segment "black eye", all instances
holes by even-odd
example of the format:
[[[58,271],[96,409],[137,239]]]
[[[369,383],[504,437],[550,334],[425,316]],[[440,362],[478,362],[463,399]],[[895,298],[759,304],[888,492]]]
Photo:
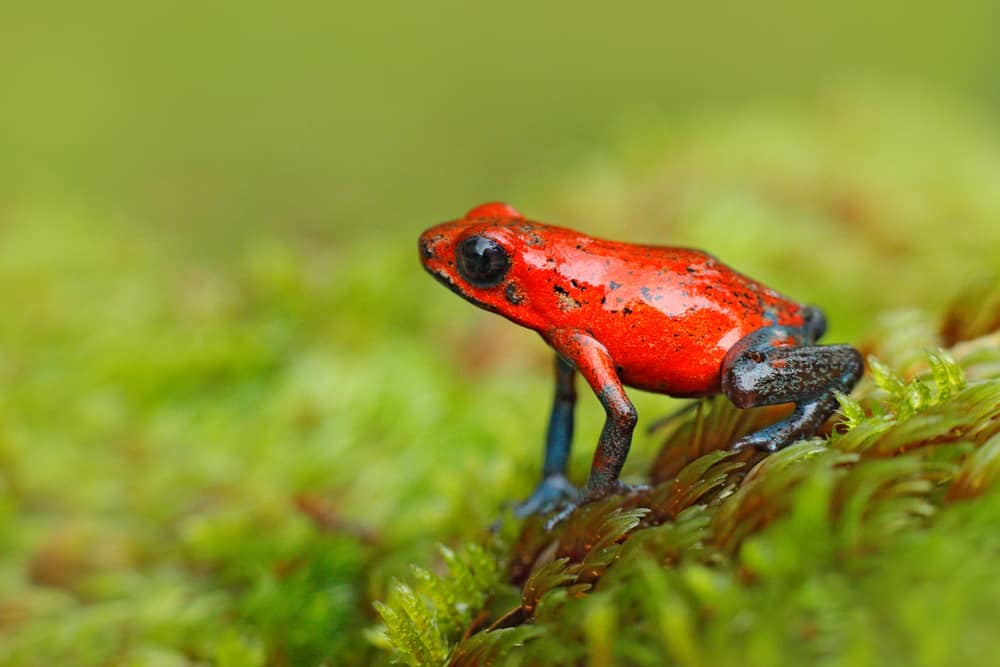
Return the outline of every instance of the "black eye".
[[[491,287],[497,285],[503,278],[510,266],[509,258],[505,250],[495,242],[490,239],[479,236],[473,236],[462,242],[457,248],[456,252],[457,268],[462,277],[475,287]]]

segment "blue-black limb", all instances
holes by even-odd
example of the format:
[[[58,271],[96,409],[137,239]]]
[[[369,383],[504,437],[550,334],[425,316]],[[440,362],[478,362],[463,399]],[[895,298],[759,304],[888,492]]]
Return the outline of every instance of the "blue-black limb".
[[[555,396],[547,430],[543,471],[543,479],[529,498],[515,507],[515,514],[520,517],[536,514],[545,513],[577,498],[580,492],[566,479],[566,474],[574,430],[574,415],[577,396],[575,385],[576,369],[566,361],[556,354],[555,373]]]
[[[606,417],[594,457],[585,493],[585,501],[593,500],[618,490],[618,476],[627,456],[637,418],[635,409],[625,392],[612,359],[605,347],[587,332],[579,330],[558,330],[550,334],[549,342],[558,350],[561,356],[574,366],[586,381],[605,409]]]
[[[575,368],[556,354],[555,372],[556,378],[555,396],[547,430],[545,455],[543,469],[543,478],[555,474],[566,474],[574,428],[574,413],[577,397],[575,385]]]
[[[595,452],[587,485],[578,501],[566,503],[559,512],[550,518],[546,524],[547,530],[568,517],[578,504],[591,502],[610,494],[643,490],[639,487],[629,487],[619,482],[619,476],[628,454],[637,417],[636,411],[624,390],[612,360],[605,347],[584,331],[565,331],[555,333],[552,339],[562,355],[572,362],[587,382],[605,409],[606,417]]]
[[[848,345],[812,345],[825,329],[825,322],[819,309],[810,309],[812,316],[802,328],[775,326],[759,329],[738,342],[727,354],[722,367],[722,391],[737,407],[745,408],[794,402],[795,408],[789,417],[770,426],[743,437],[733,445],[734,450],[749,447],[772,452],[781,449],[795,441],[813,435],[839,406],[833,391],[849,393],[863,373],[863,362],[858,350]]]
[[[635,409],[625,392],[610,356],[604,346],[586,332],[577,330],[558,330],[551,333],[548,340],[559,352],[560,356],[583,376],[605,409],[606,418],[594,457],[587,485],[582,494],[577,492],[571,497],[566,487],[572,490],[563,474],[555,473],[544,478],[542,483],[531,497],[515,510],[519,516],[562,508],[545,526],[550,528],[570,514],[577,504],[590,502],[609,494],[631,490],[617,480],[627,456],[637,418]],[[559,387],[554,413],[556,438],[549,441],[557,446],[552,452],[554,469],[559,462],[561,451],[557,445],[568,431],[560,425]],[[557,366],[557,385],[562,372]],[[572,410],[566,414],[572,417]]]

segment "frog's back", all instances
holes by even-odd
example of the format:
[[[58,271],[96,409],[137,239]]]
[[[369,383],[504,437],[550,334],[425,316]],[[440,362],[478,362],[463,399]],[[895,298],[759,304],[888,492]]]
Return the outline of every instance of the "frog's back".
[[[737,341],[757,329],[775,324],[797,327],[803,324],[803,305],[738,272],[704,252],[695,249],[627,244],[578,235],[564,240],[573,247],[548,248],[550,256],[559,256],[556,309],[551,319],[563,321],[562,326],[581,325],[607,348],[625,385],[677,396],[706,395],[719,392],[721,363],[726,353]]]

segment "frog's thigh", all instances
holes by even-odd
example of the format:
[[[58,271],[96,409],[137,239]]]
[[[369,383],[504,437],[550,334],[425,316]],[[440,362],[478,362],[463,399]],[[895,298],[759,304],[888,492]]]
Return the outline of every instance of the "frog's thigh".
[[[797,329],[775,326],[759,330],[742,339],[727,353],[721,369],[723,393],[737,406],[743,408],[792,402],[798,402],[823,395],[835,389],[848,392],[861,376],[863,366],[860,354],[850,345],[801,345],[802,333]]]
[[[740,341],[727,354],[722,367],[722,392],[738,407],[744,408],[793,402],[797,409],[786,419],[740,440],[735,447],[754,446],[772,451],[783,447],[796,439],[812,435],[838,406],[833,391],[849,392],[863,373],[863,364],[860,354],[850,345],[815,346],[798,344],[804,335],[801,330],[779,327],[770,327],[756,331]]]

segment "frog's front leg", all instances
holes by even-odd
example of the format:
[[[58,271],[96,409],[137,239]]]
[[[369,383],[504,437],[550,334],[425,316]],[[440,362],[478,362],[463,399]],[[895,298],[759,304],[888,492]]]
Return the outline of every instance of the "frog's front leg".
[[[587,485],[578,503],[569,503],[547,523],[547,527],[551,527],[569,515],[577,504],[583,504],[597,500],[613,493],[633,490],[619,482],[619,475],[629,452],[633,431],[637,421],[637,412],[626,394],[615,369],[613,360],[605,347],[597,340],[585,332],[560,330],[550,335],[549,342],[583,375],[605,409],[606,417],[595,453]]]
[[[555,372],[556,380],[554,400],[547,431],[542,480],[528,499],[514,507],[515,515],[521,518],[533,514],[543,514],[578,499],[579,491],[566,478],[567,465],[571,448],[574,426],[574,414],[577,396],[575,386],[576,370],[572,365],[556,354]]]
[[[774,452],[799,439],[813,435],[839,406],[833,390],[849,393],[864,372],[862,358],[856,349],[848,345],[812,345],[818,333],[806,327],[802,329],[773,326],[758,330],[739,341],[727,354],[722,367],[722,390],[737,407],[744,408],[793,402],[796,407],[789,417],[770,426],[743,437],[733,445],[734,450],[749,447]]]

